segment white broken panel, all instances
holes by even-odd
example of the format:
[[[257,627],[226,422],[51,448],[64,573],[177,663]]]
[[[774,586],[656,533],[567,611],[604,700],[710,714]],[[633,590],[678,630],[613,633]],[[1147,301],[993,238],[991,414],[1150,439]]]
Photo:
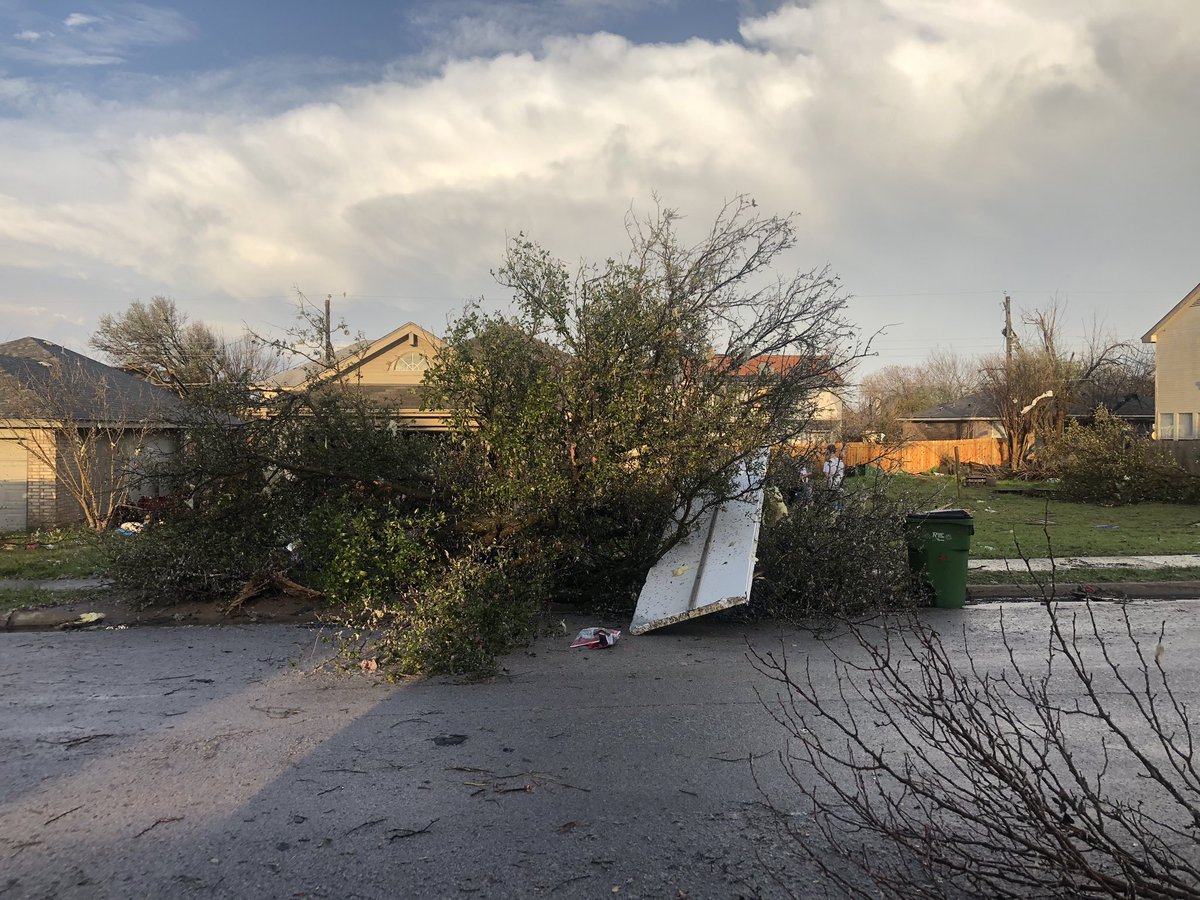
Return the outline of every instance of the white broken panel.
[[[669,551],[650,571],[640,594],[630,630],[635,635],[748,602],[752,583],[763,503],[762,486],[757,490],[746,493],[715,508],[702,517],[689,535]],[[743,470],[737,489],[748,492],[751,475]],[[756,468],[756,479],[762,470],[761,462]]]

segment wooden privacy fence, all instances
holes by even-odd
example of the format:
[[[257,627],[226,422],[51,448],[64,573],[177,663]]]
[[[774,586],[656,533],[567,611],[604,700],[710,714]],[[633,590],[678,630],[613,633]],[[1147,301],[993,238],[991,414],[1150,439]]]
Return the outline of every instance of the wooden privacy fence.
[[[846,467],[864,464],[874,465],[891,472],[922,473],[938,467],[945,462],[953,463],[955,447],[959,448],[959,462],[998,467],[1002,461],[1000,440],[996,438],[978,438],[974,439],[932,441],[912,441],[897,445],[891,445],[863,442],[850,442],[838,444]],[[793,445],[794,455],[810,452],[819,458],[824,458],[824,447],[820,445],[798,445]]]

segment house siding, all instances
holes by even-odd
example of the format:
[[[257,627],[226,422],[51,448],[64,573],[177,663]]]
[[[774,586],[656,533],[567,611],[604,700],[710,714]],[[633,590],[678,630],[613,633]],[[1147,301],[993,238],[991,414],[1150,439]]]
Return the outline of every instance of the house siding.
[[[421,389],[426,370],[409,368],[403,364],[403,358],[411,354],[419,354],[431,363],[444,345],[442,340],[414,323],[409,323],[343,359],[340,373],[332,377],[348,388],[360,388],[364,399],[375,406],[381,414],[404,429],[444,431],[450,413],[445,410],[423,410]],[[302,388],[318,375],[317,367],[302,367],[282,374],[274,380],[273,389],[285,391]]]
[[[57,525],[57,501],[58,495],[56,474],[57,452],[53,432],[38,429],[20,429],[14,434],[27,448],[27,529],[52,528]]]
[[[1158,426],[1164,415],[1192,414],[1194,418],[1200,418],[1200,309],[1193,306],[1180,311],[1156,336],[1156,435],[1164,437]]]
[[[844,403],[841,397],[835,392],[826,390],[818,393],[815,402],[814,419],[823,422],[835,423],[835,427],[839,432],[844,416]]]

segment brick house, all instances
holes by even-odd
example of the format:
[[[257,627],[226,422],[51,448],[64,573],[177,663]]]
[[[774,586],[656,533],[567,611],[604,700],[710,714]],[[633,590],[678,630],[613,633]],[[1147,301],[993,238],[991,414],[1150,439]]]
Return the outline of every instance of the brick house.
[[[117,503],[137,497],[114,496],[114,492],[157,495],[161,487],[145,477],[113,479],[109,473],[123,472],[126,461],[148,472],[147,462],[159,454],[169,453],[175,447],[177,431],[171,420],[181,404],[173,393],[54,343],[31,336],[0,344],[0,533],[75,524],[85,519],[72,488],[82,477],[93,478],[96,492]],[[83,465],[77,448],[100,433],[104,440],[91,440],[93,465]]]

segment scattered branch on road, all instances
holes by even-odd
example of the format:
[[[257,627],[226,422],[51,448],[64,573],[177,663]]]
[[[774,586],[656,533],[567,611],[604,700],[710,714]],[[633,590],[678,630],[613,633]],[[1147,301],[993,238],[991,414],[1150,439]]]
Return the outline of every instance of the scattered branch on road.
[[[360,824],[351,828],[345,832],[343,836],[348,836],[359,831],[382,823],[386,821],[388,817],[382,817],[382,818],[371,820]]]
[[[83,804],[80,805],[54,816],[44,822],[44,826],[47,826],[65,817],[78,810],[83,808]]]
[[[1200,770],[1197,766],[1193,713],[1162,665],[1167,639],[1165,623],[1147,638],[1131,621],[1127,607],[1116,617],[1091,605],[1069,615],[1045,601],[1036,664],[1021,659],[1019,638],[1001,617],[1002,664],[988,668],[973,648],[949,649],[936,631],[916,618],[850,626],[850,647],[832,645],[833,683],[815,673],[811,659],[798,672],[783,653],[751,651],[752,664],[778,688],[764,703],[790,738],[780,758],[788,779],[807,800],[812,818],[776,808],[780,826],[837,887],[855,896],[864,893],[863,879],[886,898],[980,896],[1007,898],[1086,896],[1192,898],[1200,891]]]
[[[593,877],[591,873],[583,874],[569,877],[562,880],[551,887],[549,891],[554,892],[563,887],[576,882]]]
[[[426,825],[418,829],[397,829],[389,833],[388,839],[389,843],[398,840],[404,839],[428,832],[431,828],[439,819],[435,818]]]
[[[760,754],[748,754],[744,756],[733,757],[715,756],[708,757],[710,760],[723,762],[736,763],[751,762],[772,754],[765,752]]]
[[[38,738],[38,742],[59,746],[63,746],[69,749],[78,746],[100,739],[114,737],[115,735],[108,733],[100,733],[61,740]]]
[[[173,823],[183,821],[184,817],[180,816],[181,817],[168,817],[159,819],[133,836],[137,839],[160,825]]]

